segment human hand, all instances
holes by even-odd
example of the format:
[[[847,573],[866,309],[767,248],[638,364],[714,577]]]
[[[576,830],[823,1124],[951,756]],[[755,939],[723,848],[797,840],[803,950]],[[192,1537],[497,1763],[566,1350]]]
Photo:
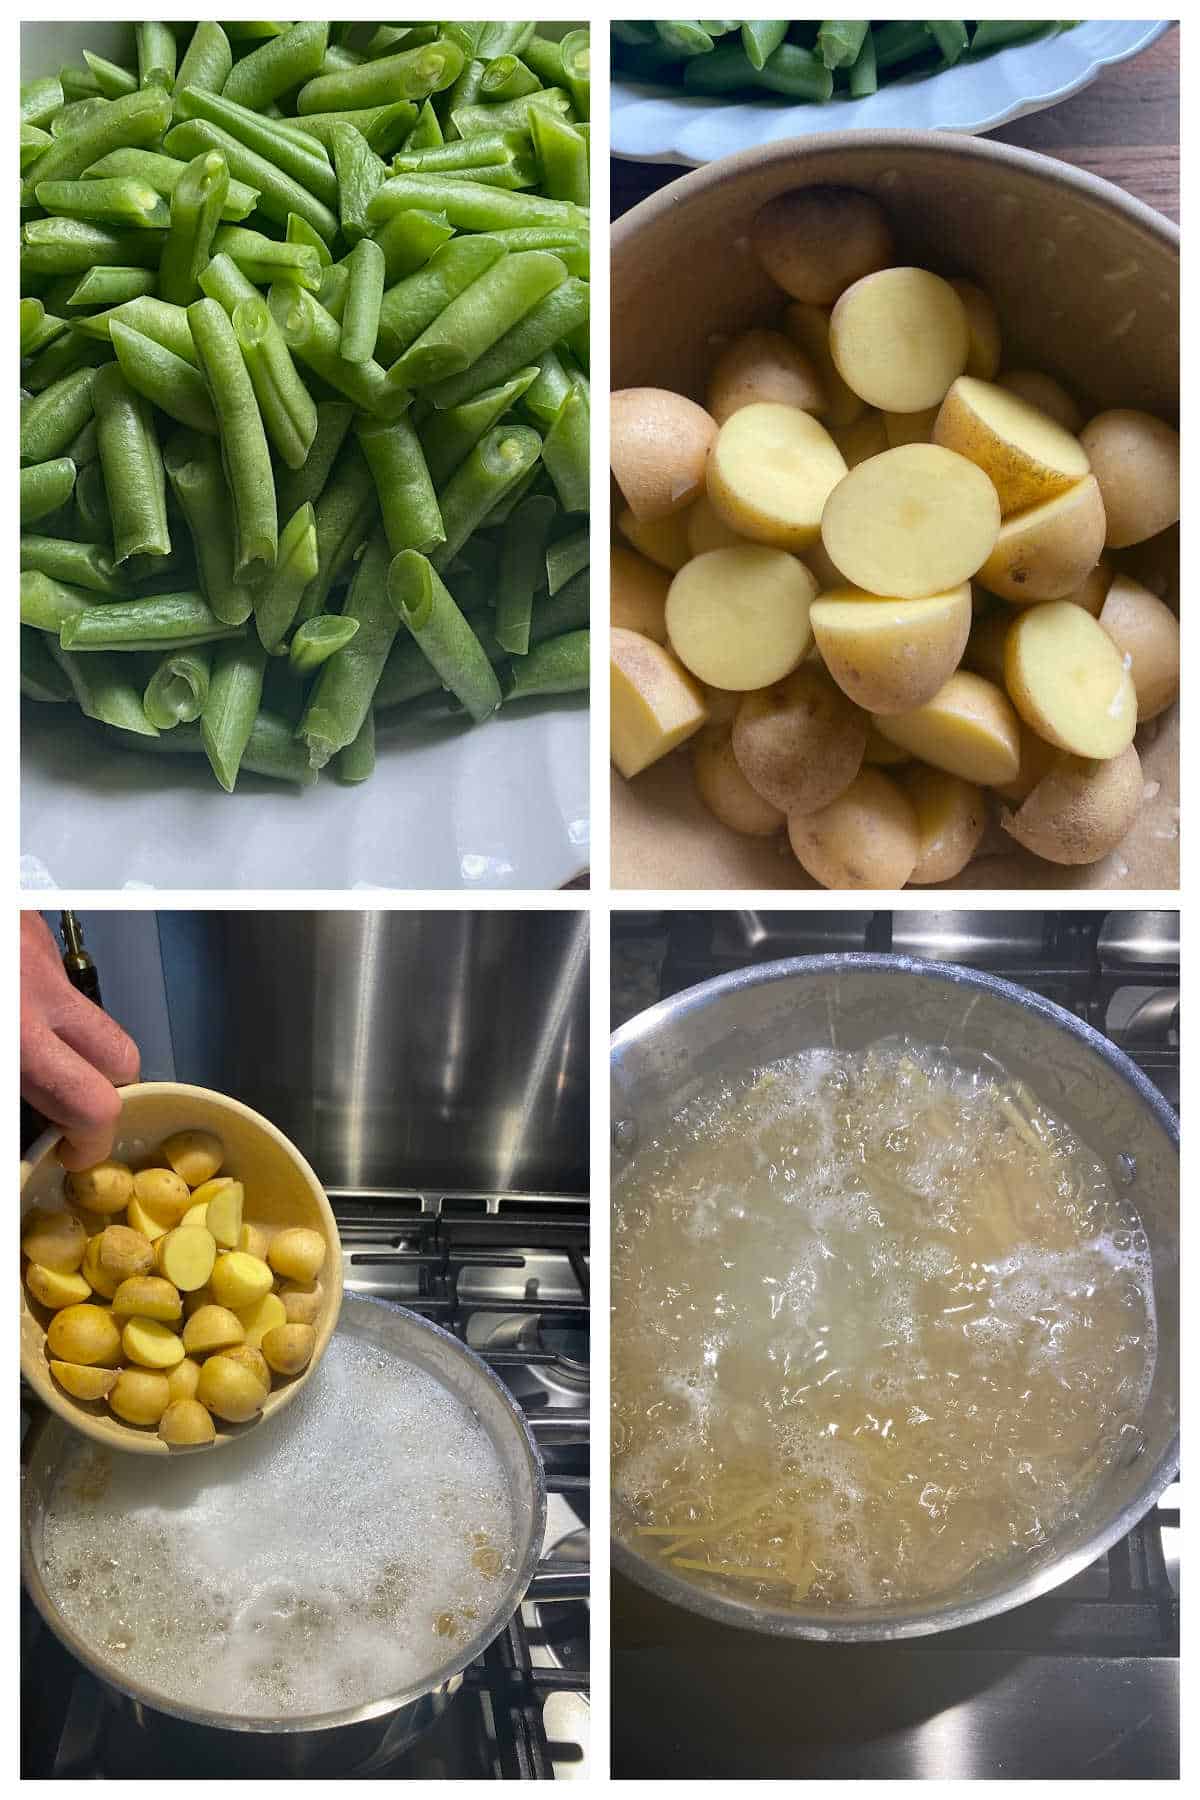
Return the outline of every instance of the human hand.
[[[122,1106],[117,1087],[137,1080],[141,1060],[136,1044],[104,1011],[76,991],[67,979],[53,935],[39,914],[25,910],[21,916],[21,1011],[20,1076],[22,1097],[65,1133],[58,1154],[67,1170],[83,1170],[106,1158],[111,1151]]]

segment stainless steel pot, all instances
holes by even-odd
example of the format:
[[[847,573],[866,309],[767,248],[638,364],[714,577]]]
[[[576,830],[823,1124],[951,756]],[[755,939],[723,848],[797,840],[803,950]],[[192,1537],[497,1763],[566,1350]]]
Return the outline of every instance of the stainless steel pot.
[[[617,1167],[675,1108],[720,1075],[742,1071],[808,1048],[864,1049],[898,1033],[929,1047],[946,1046],[958,1061],[995,1057],[1100,1155],[1136,1207],[1151,1245],[1158,1329],[1157,1365],[1138,1434],[1124,1462],[1107,1473],[1078,1517],[1066,1523],[1038,1557],[991,1565],[941,1601],[841,1611],[773,1608],[737,1597],[727,1589],[669,1569],[642,1554],[614,1493],[613,1567],[658,1596],[715,1620],[774,1635],[840,1641],[882,1640],[925,1635],[978,1621],[1022,1604],[1070,1578],[1124,1536],[1162,1494],[1178,1466],[1178,1129],[1173,1111],[1133,1063],[1107,1039],[1071,1014],[1026,990],[981,972],[899,956],[839,955],[767,963],[718,977],[672,997],[628,1022],[611,1040],[613,1164]]]
[[[229,1753],[240,1772],[269,1774],[362,1771],[363,1760],[396,1756],[438,1718],[461,1685],[463,1672],[507,1625],[523,1598],[537,1566],[545,1535],[546,1491],[543,1463],[527,1421],[500,1381],[474,1352],[436,1325],[386,1300],[346,1295],[337,1333],[349,1333],[427,1370],[469,1407],[487,1431],[509,1479],[517,1563],[492,1612],[469,1642],[459,1645],[420,1687],[332,1713],[265,1720],[188,1706],[130,1678],[96,1642],[82,1638],[63,1618],[44,1580],[43,1525],[48,1498],[75,1435],[59,1417],[48,1413],[29,1431],[22,1479],[21,1546],[23,1581],[44,1619],[71,1652],[104,1683],[147,1714],[168,1715],[158,1723],[165,1734],[186,1735],[173,1720],[241,1736],[231,1739]]]

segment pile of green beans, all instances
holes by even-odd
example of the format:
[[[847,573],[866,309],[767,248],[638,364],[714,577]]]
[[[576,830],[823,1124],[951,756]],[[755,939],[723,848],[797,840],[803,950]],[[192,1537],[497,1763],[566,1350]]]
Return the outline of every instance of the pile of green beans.
[[[231,793],[241,771],[310,786],[328,763],[345,783],[363,781],[375,767],[376,725],[437,702],[474,724],[511,702],[587,689],[589,640],[589,34],[543,35],[535,22],[370,23],[138,23],[127,64],[93,56],[21,87],[21,689],[31,701],[76,705],[122,745],[205,755],[220,786]]]
[[[640,80],[682,86],[687,92],[711,96],[763,92],[801,102],[826,102],[836,97],[858,99],[875,93],[883,79],[933,74],[962,60],[1069,28],[1075,21],[740,21],[718,20],[678,21],[612,21],[612,69]]]

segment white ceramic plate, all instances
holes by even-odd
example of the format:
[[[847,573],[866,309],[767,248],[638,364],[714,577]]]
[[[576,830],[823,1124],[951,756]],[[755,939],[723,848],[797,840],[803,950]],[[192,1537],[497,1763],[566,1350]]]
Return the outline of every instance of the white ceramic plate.
[[[362,787],[344,788],[327,772],[315,788],[301,790],[243,774],[232,797],[220,791],[202,760],[115,747],[72,707],[23,703],[22,886],[29,888],[405,888],[558,888],[586,869],[589,862],[588,708],[581,695],[527,704],[474,729],[430,721],[380,727],[377,772]],[[83,48],[128,61],[132,34],[127,23],[22,23],[22,80],[80,61]]]
[[[777,140],[833,130],[890,128],[978,133],[1051,106],[1086,87],[1106,67],[1136,55],[1165,32],[1171,21],[1091,20],[1049,39],[1016,45],[938,73],[889,83],[868,99],[799,105],[766,97],[732,103],[614,78],[611,101],[611,148],[614,155],[637,160],[696,166]]]

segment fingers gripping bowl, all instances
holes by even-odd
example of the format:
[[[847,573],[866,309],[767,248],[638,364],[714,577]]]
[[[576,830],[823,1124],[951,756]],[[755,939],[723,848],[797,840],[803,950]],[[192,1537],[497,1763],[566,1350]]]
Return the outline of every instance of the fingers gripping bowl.
[[[343,1291],[340,1246],[333,1212],[316,1176],[299,1152],[271,1123],[237,1101],[206,1089],[173,1083],[141,1083],[122,1090],[123,1107],[112,1159],[139,1171],[161,1167],[163,1143],[183,1133],[211,1134],[221,1148],[220,1174],[208,1187],[242,1187],[248,1225],[218,1230],[217,1253],[235,1258],[251,1285],[264,1268],[268,1277],[289,1242],[322,1257],[318,1281],[284,1280],[284,1286],[305,1291],[296,1303],[307,1316],[298,1327],[279,1298],[222,1283],[225,1305],[217,1291],[184,1290],[182,1331],[192,1330],[193,1344],[178,1345],[177,1284],[167,1277],[161,1249],[157,1275],[144,1267],[145,1231],[112,1223],[113,1212],[92,1214],[77,1183],[70,1192],[57,1152],[59,1134],[49,1131],[32,1148],[21,1170],[22,1237],[34,1210],[56,1222],[82,1213],[89,1238],[99,1227],[108,1239],[108,1264],[129,1258],[128,1277],[144,1289],[121,1329],[107,1309],[105,1288],[121,1285],[106,1268],[98,1282],[82,1277],[89,1323],[117,1339],[113,1352],[78,1357],[100,1376],[118,1366],[129,1376],[132,1404],[121,1409],[136,1417],[142,1396],[131,1390],[168,1379],[163,1373],[209,1355],[198,1373],[213,1369],[221,1345],[193,1324],[201,1310],[187,1311],[196,1293],[206,1315],[226,1314],[224,1344],[267,1376],[260,1405],[216,1405],[212,1440],[205,1432],[190,1441],[225,1447],[286,1407],[317,1366],[336,1326]],[[56,1377],[65,1373],[58,1343],[65,1295],[52,1283],[41,1294],[36,1259],[31,1258],[21,1289],[21,1371],[44,1402],[73,1428],[111,1448],[167,1456],[173,1448],[156,1429],[164,1409],[149,1404],[145,1425],[117,1416],[100,1379],[95,1398],[76,1397],[85,1384],[66,1371],[70,1393]],[[181,1212],[154,1242],[210,1235],[186,1224]],[[190,1212],[213,1203],[202,1182],[186,1180]],[[184,1422],[205,1409],[181,1393]],[[253,1370],[222,1367],[215,1372],[239,1382]],[[155,1230],[153,1198],[139,1217],[149,1230]],[[127,1337],[140,1331],[146,1341],[131,1358]],[[270,1313],[247,1325],[252,1308],[273,1303]],[[183,1176],[204,1176],[206,1170],[179,1162]],[[265,1337],[270,1340],[265,1351],[252,1346]],[[243,1414],[239,1423],[221,1414]]]

